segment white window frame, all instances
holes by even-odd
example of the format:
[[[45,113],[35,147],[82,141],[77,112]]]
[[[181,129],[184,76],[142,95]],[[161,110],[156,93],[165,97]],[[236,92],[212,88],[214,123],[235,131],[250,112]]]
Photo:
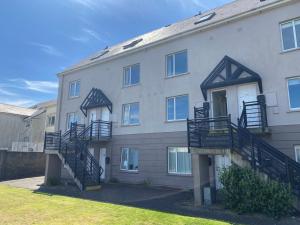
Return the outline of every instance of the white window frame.
[[[299,111],[300,109],[300,107],[294,108],[291,107],[290,97],[289,84],[289,80],[296,80],[294,79],[300,80],[300,77],[291,77],[293,78],[288,78],[287,81],[287,85],[288,99],[289,107],[290,111]]]
[[[76,120],[72,122],[80,122],[80,118],[78,114],[76,113],[78,112],[70,112],[66,114],[66,131],[70,130],[69,124],[70,125],[72,124],[70,123],[69,122],[69,118],[72,113],[74,116],[74,120]]]
[[[300,21],[300,18],[296,18],[296,19],[291,20],[280,23],[280,28],[281,40],[281,44],[282,52],[286,52],[298,49],[300,49],[300,46],[298,46],[297,41],[296,31],[295,26],[295,21]],[[295,43],[295,47],[293,48],[288,49],[284,49],[283,37],[282,30],[282,26],[286,24],[289,24],[287,23],[292,23],[293,31],[294,39]]]
[[[139,169],[139,151],[135,148],[123,147],[121,148],[120,163],[120,169],[121,171],[132,172],[138,172],[138,169],[136,170],[137,169],[130,170],[128,167],[128,162],[127,165],[127,169],[123,169],[122,166],[122,159],[123,151],[126,150],[127,152],[127,159],[129,162],[129,154],[130,150],[134,150],[137,151],[138,157],[138,167]]]
[[[169,78],[178,76],[182,75],[187,74],[189,70],[188,63],[188,52],[186,48],[185,50],[183,50],[176,52],[166,55],[165,60],[165,73],[166,78]],[[181,52],[186,52],[187,64],[187,71],[182,73],[176,74],[175,69],[176,67],[175,63],[176,65],[175,55],[179,53],[183,53]],[[173,73],[172,75],[168,75],[168,57],[171,56],[172,56],[173,64]]]
[[[51,115],[47,115],[47,127],[53,127],[55,125],[55,121],[56,117],[55,114],[49,114]],[[53,120],[52,119],[54,116],[54,120],[53,123],[54,121],[53,125],[48,122]]]
[[[189,154],[191,153],[188,153],[188,147],[167,147],[167,154],[168,166],[167,170],[168,170],[168,174],[177,175],[192,175],[192,157],[191,160],[191,172],[189,173],[178,172],[178,167],[177,163],[178,151],[176,151],[176,161],[175,159],[176,167],[176,172],[171,172],[169,169],[170,169],[169,165],[170,166],[169,154],[170,150],[181,148],[185,148],[187,149],[187,153]]]
[[[127,103],[122,105],[122,119],[121,117],[122,126],[133,126],[140,125],[140,105],[139,102],[135,102],[131,103]],[[124,123],[125,109],[126,106],[129,105],[129,116],[130,118],[131,106],[132,105],[134,104],[138,104],[139,110],[138,115],[138,119],[139,121],[136,123],[130,123],[130,119],[129,118],[129,123],[127,124]]]
[[[168,122],[181,121],[186,121],[187,118],[184,119],[176,119],[176,98],[178,97],[187,96],[188,101],[187,108],[187,117],[189,116],[189,96],[188,94],[184,94],[182,95],[167,97],[166,100],[166,119]],[[168,117],[169,113],[168,100],[170,99],[174,99],[173,104],[174,102],[174,119],[169,119]]]
[[[127,66],[123,68],[123,87],[127,87],[139,85],[140,83],[140,77],[141,79],[140,74],[141,70],[140,63],[135,63],[137,64],[134,64]],[[133,84],[131,83],[132,77],[132,67],[134,66],[139,66],[139,82],[135,84]],[[129,84],[125,84],[126,69],[128,69],[129,67]]]
[[[76,81],[71,81],[69,84],[69,92],[68,94],[69,98],[76,98],[80,96],[80,88],[81,90],[80,82],[81,84],[80,80],[74,80]],[[72,84],[74,84],[74,95],[72,95],[73,93],[71,93],[71,88]],[[76,95],[76,91],[78,84],[79,86],[79,91],[78,95]]]
[[[295,161],[299,163],[300,163],[300,158],[298,158],[298,150],[300,153],[300,145],[296,145],[294,146],[295,152]]]

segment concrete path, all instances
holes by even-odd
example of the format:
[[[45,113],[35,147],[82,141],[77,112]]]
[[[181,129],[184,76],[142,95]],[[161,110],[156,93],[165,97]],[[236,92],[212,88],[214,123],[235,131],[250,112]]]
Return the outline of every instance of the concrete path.
[[[24,188],[32,190],[38,190],[44,182],[44,176],[40,176],[42,177],[36,177],[20,179],[4,181],[0,182],[0,186],[2,184],[11,186],[20,188]]]

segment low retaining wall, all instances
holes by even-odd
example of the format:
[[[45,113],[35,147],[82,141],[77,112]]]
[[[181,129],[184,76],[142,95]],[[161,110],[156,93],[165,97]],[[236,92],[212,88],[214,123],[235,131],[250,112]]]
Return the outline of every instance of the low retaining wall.
[[[4,150],[0,150],[0,180],[6,180],[22,178],[38,176],[44,175],[45,171],[45,154],[42,152],[13,152]]]

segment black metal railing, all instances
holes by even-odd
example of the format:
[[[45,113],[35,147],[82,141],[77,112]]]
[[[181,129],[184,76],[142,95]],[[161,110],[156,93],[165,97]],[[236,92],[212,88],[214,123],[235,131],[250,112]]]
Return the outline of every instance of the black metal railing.
[[[230,124],[231,120],[230,116],[226,117],[210,118],[190,120],[187,121],[188,139],[188,143],[189,147],[208,148],[228,148],[232,145],[231,128]]]
[[[243,102],[243,107],[241,115],[239,121],[238,120],[238,125],[245,128],[261,128],[263,132],[268,126],[266,110],[266,105],[264,102],[260,101],[252,101],[250,102]]]
[[[249,161],[253,169],[258,170],[267,174],[271,178],[287,184],[290,184],[292,189],[296,195],[300,196],[300,164],[295,161],[269,144],[261,138],[252,133],[240,124],[238,126],[231,122],[230,116],[226,117],[212,118],[201,119],[203,120],[196,119],[187,121],[187,126],[188,146],[196,148],[226,148],[234,150],[244,158],[244,159]]]
[[[58,150],[60,148],[61,144],[61,132],[45,132],[44,143],[44,151],[45,149],[50,150]]]
[[[44,150],[55,150],[59,152],[62,156],[64,160],[64,163],[68,165],[73,172],[74,178],[78,179],[82,186],[81,188],[84,190],[86,186],[99,185],[103,169],[99,164],[99,163],[94,157],[88,150],[88,145],[89,141],[94,140],[99,140],[110,139],[112,135],[112,122],[102,121],[94,121],[87,127],[81,124],[76,123],[72,123],[70,129],[63,134],[60,132],[46,132],[45,135]]]

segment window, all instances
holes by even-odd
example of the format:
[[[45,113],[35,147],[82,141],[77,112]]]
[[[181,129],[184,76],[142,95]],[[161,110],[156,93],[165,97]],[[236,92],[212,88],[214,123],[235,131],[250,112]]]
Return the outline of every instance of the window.
[[[135,64],[124,68],[123,79],[123,85],[124,87],[129,86],[135,85],[139,83],[140,81],[140,66],[139,64]]]
[[[296,161],[300,163],[300,145],[296,145],[298,146],[295,146],[295,157]]]
[[[191,155],[192,154],[188,153],[188,148],[182,147],[169,147],[168,150],[168,171],[169,173],[178,174],[191,174]]]
[[[69,89],[69,97],[73,98],[75,97],[79,97],[80,93],[80,81],[72,81],[74,82],[70,82]]]
[[[47,116],[47,127],[49,127],[54,126],[55,122],[55,116],[53,115],[49,115],[51,116]]]
[[[134,171],[138,171],[138,152],[136,149],[128,148],[122,148],[121,153],[121,161],[120,168],[121,170]]]
[[[281,24],[282,46],[284,51],[287,50],[293,49],[300,48],[300,19],[296,19],[298,20],[294,20],[284,23]]]
[[[187,62],[187,52],[186,50],[180,52],[168,55],[167,54],[166,61],[166,69],[167,77],[170,77],[182,74],[187,73],[188,69]]]
[[[296,161],[300,163],[300,145],[296,145],[295,148],[295,157]]]
[[[129,104],[125,104],[123,105],[122,120],[122,124],[125,125],[135,125],[139,124],[139,103],[131,103]]]
[[[300,108],[300,77],[296,78],[292,78],[288,80],[288,91],[289,101],[290,109],[293,110],[299,110]]]
[[[207,21],[213,18],[216,14],[215,12],[208,14],[203,16],[197,21],[194,23],[196,25],[203,22]]]
[[[167,98],[167,120],[170,121],[183,120],[187,119],[188,115],[188,95],[183,95],[181,96],[171,97]]]
[[[78,115],[74,112],[70,112],[72,113],[67,113],[67,117],[66,126],[68,131],[71,127],[71,123],[80,122],[80,119],[79,115]]]

